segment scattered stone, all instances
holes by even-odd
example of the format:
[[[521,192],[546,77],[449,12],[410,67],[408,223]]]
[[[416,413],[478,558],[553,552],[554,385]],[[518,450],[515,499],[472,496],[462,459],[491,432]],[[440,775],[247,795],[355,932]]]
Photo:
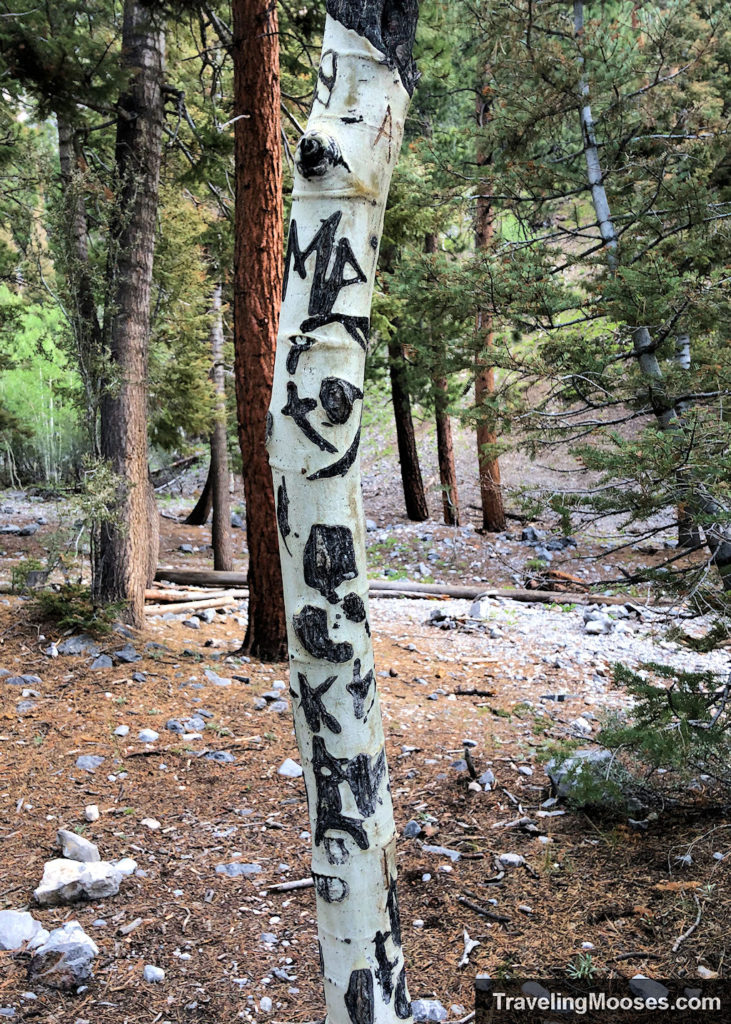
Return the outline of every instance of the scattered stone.
[[[577,789],[583,787],[588,782],[596,782],[606,779],[607,770],[612,758],[611,752],[603,749],[585,749],[576,751],[572,756],[563,760],[559,765],[554,758],[548,762],[545,768],[546,773],[553,784],[558,797],[564,799],[570,798]],[[583,718],[576,721],[585,721]]]
[[[260,941],[266,944],[271,945],[277,945],[279,940],[275,933],[269,932],[263,932],[260,936]]]
[[[0,950],[17,950],[27,943],[30,949],[44,943],[50,934],[34,919],[30,913],[3,909],[0,913]]]
[[[406,838],[416,838],[422,833],[422,825],[417,821],[412,819],[405,826],[402,833]]]
[[[216,867],[216,873],[225,875],[232,878],[241,876],[245,877],[249,877],[260,873],[262,869],[259,864],[253,863],[229,862],[231,863],[219,863]]]
[[[525,865],[525,858],[521,855],[514,853],[504,853],[499,855],[498,859],[502,867],[519,867]]]
[[[126,737],[130,732],[129,726],[125,725],[121,725],[114,729],[114,735],[120,737]]]
[[[57,645],[58,653],[62,655],[77,655],[87,654],[93,657],[97,657],[100,653],[98,645],[85,633],[80,635],[68,638]]]
[[[199,630],[201,626],[200,620],[196,618],[191,618],[183,620],[182,625],[190,629]]]
[[[206,669],[203,673],[209,681],[214,685],[221,687],[230,686],[232,682],[231,678],[222,677],[212,670]]]
[[[479,777],[478,782],[484,787],[485,791],[490,791],[494,786],[496,782],[496,778],[491,769],[488,769]]]
[[[105,654],[101,654],[93,661],[90,667],[92,670],[107,669],[112,668],[114,663],[109,655]]]
[[[132,644],[128,643],[118,650],[114,652],[114,657],[119,661],[123,663],[133,663],[141,660],[142,656],[137,652]]]
[[[38,523],[33,523],[19,529],[17,535],[20,537],[27,537],[32,536],[38,531],[39,527]]]
[[[98,755],[80,755],[75,762],[76,767],[91,774],[94,774],[104,761],[105,757]]]
[[[186,727],[179,720],[175,719],[170,719],[166,722],[165,729],[177,734],[182,734],[186,732]]]
[[[184,727],[185,731],[194,732],[201,731],[206,728],[206,720],[201,714],[197,714],[183,720],[182,724]]]
[[[259,1001],[260,1011],[264,1013],[271,1013],[273,1005],[271,998],[267,996],[262,996]]]
[[[156,742],[159,738],[159,733],[154,730],[149,728],[144,728],[138,734],[138,740],[145,743],[151,743]]]
[[[140,824],[144,826],[153,831],[159,830],[161,826],[160,822],[156,819],[152,818],[145,818],[141,820]]]
[[[194,546],[188,543],[183,544],[179,545],[178,550],[183,553],[187,553],[191,554],[194,553]]]
[[[144,966],[143,975],[144,980],[150,983],[159,983],[163,981],[165,977],[165,972],[163,969],[153,965],[148,964]]]
[[[91,823],[96,821],[100,818],[100,813],[98,805],[93,804],[91,805],[87,805],[84,810],[84,817],[86,821]]]
[[[539,543],[544,537],[544,532],[530,526],[523,529],[521,535],[521,539],[524,543],[533,544]]]
[[[461,859],[461,853],[458,851],[450,849],[440,845],[434,845],[424,844],[422,848],[425,852],[434,854],[441,856],[446,857],[455,863]]]
[[[585,633],[592,635],[601,635],[610,633],[613,628],[613,622],[609,616],[603,614],[603,616],[590,619],[585,624]]]
[[[82,899],[100,900],[117,894],[123,874],[117,865],[105,861],[88,863],[59,858],[45,863],[41,882],[34,892],[34,897],[40,906],[55,906],[72,903]]]
[[[576,717],[569,725],[570,730],[574,733],[584,737],[590,737],[592,734],[592,727],[590,722],[585,717]]]
[[[20,714],[24,714],[32,712],[37,706],[33,701],[27,700],[21,700],[16,706],[16,711]]]
[[[123,858],[113,863],[116,870],[120,872],[124,876],[130,876],[135,873],[138,864],[131,858]]]
[[[231,527],[238,529],[244,529],[245,525],[244,519],[238,514],[234,512],[231,515]]]
[[[236,759],[229,751],[221,750],[209,751],[203,755],[204,759],[212,761],[215,763],[226,764],[235,763]]]
[[[413,1016],[415,1022],[441,1022],[446,1020],[448,1016],[448,1012],[440,1001],[431,999],[417,999],[412,1001],[411,1007]]]
[[[101,860],[97,846],[82,836],[64,829],[59,829],[57,833],[57,844],[61,849],[63,857],[76,862],[85,863],[97,863]]]
[[[53,930],[43,944],[36,951],[29,966],[29,978],[56,989],[65,990],[75,989],[89,980],[92,976],[92,963],[99,950],[96,944],[84,931],[78,921],[67,921],[63,926]]]
[[[638,974],[629,980],[629,987],[632,993],[646,1001],[651,999],[654,1000],[666,1000],[670,994],[670,990],[661,983],[653,979],[646,978],[645,976]]]
[[[303,774],[303,770],[301,766],[291,758],[287,758],[281,765],[278,770],[279,775],[289,778],[300,778]]]
[[[367,532],[374,532],[378,530],[378,525],[374,520],[370,519],[366,519],[366,524],[365,522]]]
[[[529,916],[533,914],[533,908],[526,904],[521,904],[517,907],[519,911]]]
[[[269,704],[269,710],[279,714],[286,713],[289,709],[289,705],[287,701],[283,700],[277,700]]]
[[[139,683],[144,683],[147,679],[147,673],[140,671],[135,671],[132,675],[132,680]]]
[[[517,770],[522,775],[526,777],[531,777],[533,774],[533,769],[528,766],[519,766]]]

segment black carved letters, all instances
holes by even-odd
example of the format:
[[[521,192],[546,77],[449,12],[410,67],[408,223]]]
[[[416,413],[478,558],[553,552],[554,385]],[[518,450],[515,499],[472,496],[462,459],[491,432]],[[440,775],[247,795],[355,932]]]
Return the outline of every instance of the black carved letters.
[[[337,603],[339,599],[335,590],[344,582],[355,578],[357,574],[352,532],[348,527],[314,524],[311,529],[304,551],[304,573],[305,581],[309,586],[318,591],[332,604]]]
[[[316,658],[339,664],[349,661],[353,656],[353,647],[349,642],[337,643],[331,640],[328,632],[327,611],[307,604],[301,611],[293,616],[293,626],[295,634],[307,653]]]

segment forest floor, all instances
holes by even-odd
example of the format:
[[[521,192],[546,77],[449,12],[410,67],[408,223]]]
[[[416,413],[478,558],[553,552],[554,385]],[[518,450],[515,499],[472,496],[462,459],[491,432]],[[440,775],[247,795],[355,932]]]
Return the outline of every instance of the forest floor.
[[[323,1017],[312,888],[273,892],[272,885],[309,877],[310,838],[303,782],[277,774],[285,757],[298,760],[289,709],[279,712],[262,695],[287,686],[286,665],[267,665],[233,656],[246,630],[246,602],[193,631],[178,620],[152,619],[143,634],[110,634],[97,645],[112,656],[113,667],[91,670],[92,654],[48,656],[43,652],[63,634],[34,612],[31,600],[7,593],[0,598],[0,670],[39,677],[18,687],[0,679],[0,909],[27,909],[49,929],[75,918],[99,946],[92,983],[82,993],[63,994],[27,980],[27,957],[0,952],[0,1009],[23,1021],[104,1024],[155,1022],[310,1021]],[[543,765],[562,742],[590,746],[604,716],[627,708],[627,693],[612,682],[612,662],[661,661],[728,672],[727,651],[695,656],[667,637],[678,610],[646,608],[641,592],[624,589],[642,612],[606,635],[587,636],[580,607],[494,601],[485,622],[470,622],[468,601],[373,600],[371,617],[397,826],[401,914],[411,997],[437,997],[457,1020],[472,1010],[474,974],[566,977],[571,968],[606,975],[698,978],[708,972],[729,973],[731,816],[706,777],[644,809],[637,826],[624,814],[573,809],[561,802],[542,808],[552,790]],[[371,574],[508,587],[534,573],[534,548],[522,541],[520,524],[500,538],[478,534],[472,512],[463,528],[407,524],[398,511],[394,480],[374,464],[364,481]],[[39,909],[32,899],[61,827],[96,842],[104,860],[133,857],[138,867],[112,898],[53,909]],[[660,556],[671,535],[616,555],[619,533],[584,530],[552,565],[614,590],[622,567]],[[43,521],[33,537],[2,536],[2,574],[6,582],[20,555],[41,557],[66,513],[63,505],[8,492],[0,497],[0,524]],[[182,525],[189,494],[163,501],[161,565],[210,568],[210,528]],[[478,776],[490,769],[496,778],[489,791],[470,789],[462,741],[469,740]],[[200,737],[182,739],[165,724],[202,715]],[[238,863],[259,865],[257,872],[231,878],[216,867]],[[141,974],[148,963],[165,969],[164,982],[146,983]],[[479,944],[461,969],[465,929]],[[245,567],[244,532],[235,530],[238,569]],[[82,755],[103,757],[93,773],[76,766]],[[124,663],[113,654],[130,643],[140,659]],[[498,857],[518,853],[526,863],[503,869]],[[417,838],[402,835],[409,820],[422,826]],[[88,824],[83,809],[98,804],[100,818]],[[152,744],[137,739],[142,728],[160,734]],[[430,844],[454,850],[454,858],[426,849]],[[231,755],[224,764],[204,756],[217,751]],[[440,629],[429,616],[437,608],[446,616]],[[546,521],[546,537],[558,536],[557,523]],[[685,627],[700,632],[708,625],[698,620]],[[505,918],[491,921],[474,906]],[[698,916],[697,928],[677,944]]]

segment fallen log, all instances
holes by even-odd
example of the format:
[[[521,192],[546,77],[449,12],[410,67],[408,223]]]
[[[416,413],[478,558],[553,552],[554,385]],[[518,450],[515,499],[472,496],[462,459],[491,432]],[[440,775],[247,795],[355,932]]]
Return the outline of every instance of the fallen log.
[[[235,597],[220,597],[206,600],[202,600],[186,601],[177,603],[161,604],[150,604],[145,606],[145,614],[149,616],[168,612],[172,613],[191,612],[207,609],[213,609],[231,606],[236,603]]]
[[[243,598],[248,596],[248,590],[212,590],[208,588],[199,588],[192,590],[176,589],[168,590],[152,588],[145,590],[145,600],[155,603],[177,602],[182,603],[198,600],[210,600],[224,597]]]
[[[622,605],[632,600],[622,596],[597,595],[588,593],[561,592],[521,589],[429,584],[409,581],[388,581],[372,580],[369,584],[370,597],[415,597],[426,595],[447,598],[475,599],[479,597],[499,598],[526,602]],[[215,587],[247,587],[247,577],[245,573],[202,570],[161,569],[156,573],[155,580],[186,586]]]

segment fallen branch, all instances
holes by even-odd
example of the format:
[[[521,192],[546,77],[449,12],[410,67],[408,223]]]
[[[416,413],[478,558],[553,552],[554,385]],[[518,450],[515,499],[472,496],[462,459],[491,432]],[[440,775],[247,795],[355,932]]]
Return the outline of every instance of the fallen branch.
[[[698,912],[694,923],[689,926],[687,930],[678,937],[672,947],[672,952],[675,953],[683,942],[695,931],[701,921],[702,913],[702,908],[697,896],[693,894],[696,904]]]
[[[484,918],[500,923],[509,923],[512,918],[492,911],[462,896],[458,896],[458,902],[467,907]]]
[[[267,888],[266,893],[279,892],[286,892],[314,887],[314,883],[312,877],[308,877],[297,880],[276,884]]]

